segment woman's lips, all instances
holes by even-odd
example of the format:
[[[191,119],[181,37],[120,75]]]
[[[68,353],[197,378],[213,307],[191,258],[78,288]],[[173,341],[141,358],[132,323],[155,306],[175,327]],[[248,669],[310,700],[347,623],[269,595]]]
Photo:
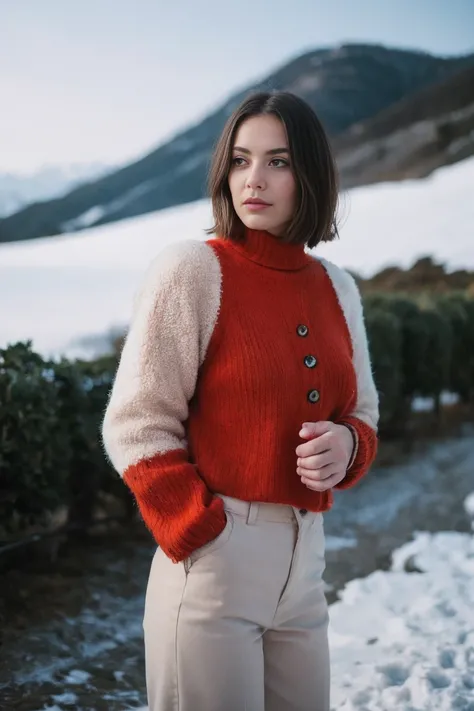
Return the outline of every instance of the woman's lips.
[[[251,211],[257,211],[265,209],[271,206],[270,204],[262,200],[258,199],[249,199],[244,202],[244,206]]]
[[[244,205],[248,210],[253,211],[258,211],[266,209],[270,207],[270,205],[265,203],[244,203]]]

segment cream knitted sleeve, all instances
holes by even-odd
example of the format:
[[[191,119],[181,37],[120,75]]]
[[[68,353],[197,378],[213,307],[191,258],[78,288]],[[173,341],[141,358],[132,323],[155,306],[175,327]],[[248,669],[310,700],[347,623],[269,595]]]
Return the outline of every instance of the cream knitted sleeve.
[[[353,350],[353,361],[357,383],[357,397],[355,410],[338,423],[348,425],[355,434],[356,444],[346,476],[335,488],[344,489],[353,485],[367,472],[376,456],[377,448],[377,432],[379,417],[379,399],[373,376],[367,334],[364,319],[363,307],[360,292],[354,279],[348,272],[338,267],[325,259],[320,259],[331,279],[346,320],[351,338]]]
[[[188,404],[194,393],[199,368],[203,361],[217,318],[220,305],[221,276],[219,263],[212,249],[203,242],[189,240],[166,248],[156,258],[149,269],[135,305],[131,326],[125,342],[103,423],[102,433],[105,449],[112,463],[134,494],[146,524],[162,548],[175,561],[182,560],[194,549],[213,539],[226,524],[221,500],[211,495],[188,458],[185,428],[184,424],[188,416]]]

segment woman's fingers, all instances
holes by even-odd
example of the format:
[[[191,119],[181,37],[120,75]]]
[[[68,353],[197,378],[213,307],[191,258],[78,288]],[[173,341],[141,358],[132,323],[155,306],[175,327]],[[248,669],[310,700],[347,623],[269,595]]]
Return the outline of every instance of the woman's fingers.
[[[344,477],[346,473],[340,472],[336,472],[331,475],[327,478],[322,480],[317,480],[303,476],[301,478],[302,483],[309,489],[320,492],[328,490],[332,488],[338,484]]]

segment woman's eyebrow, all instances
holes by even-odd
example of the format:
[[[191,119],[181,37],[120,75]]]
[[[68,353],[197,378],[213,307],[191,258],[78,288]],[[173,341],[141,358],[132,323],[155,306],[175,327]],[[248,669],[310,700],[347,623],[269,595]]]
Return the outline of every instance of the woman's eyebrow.
[[[267,155],[273,155],[283,153],[289,153],[289,149],[286,147],[281,147],[279,148],[271,149],[266,152]],[[236,151],[250,155],[251,151],[250,150],[243,147],[235,146],[234,146],[233,150]]]

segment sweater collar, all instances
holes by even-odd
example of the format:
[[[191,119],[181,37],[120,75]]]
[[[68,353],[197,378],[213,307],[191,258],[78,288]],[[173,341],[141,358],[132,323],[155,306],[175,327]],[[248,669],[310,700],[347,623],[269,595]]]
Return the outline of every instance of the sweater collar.
[[[247,229],[245,233],[245,241],[239,242],[230,241],[230,245],[245,257],[258,264],[265,267],[278,270],[293,271],[301,269],[309,264],[312,260],[311,256],[306,253],[304,245],[287,244],[281,241],[276,237],[265,231],[253,230]]]

